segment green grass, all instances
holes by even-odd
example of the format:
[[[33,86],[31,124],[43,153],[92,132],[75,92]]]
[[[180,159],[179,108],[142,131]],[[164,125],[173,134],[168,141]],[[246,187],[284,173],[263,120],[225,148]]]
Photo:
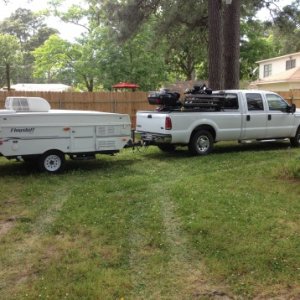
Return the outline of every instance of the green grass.
[[[214,153],[205,157],[191,157],[184,148],[173,154],[166,154],[153,147],[134,153],[128,149],[115,156],[99,156],[96,161],[79,162],[67,161],[66,171],[60,175],[42,174],[25,164],[0,159],[0,299],[198,299],[209,299],[222,296],[244,298],[300,298],[300,149],[291,149],[288,144],[246,145],[236,145],[232,143],[221,143],[216,145]]]

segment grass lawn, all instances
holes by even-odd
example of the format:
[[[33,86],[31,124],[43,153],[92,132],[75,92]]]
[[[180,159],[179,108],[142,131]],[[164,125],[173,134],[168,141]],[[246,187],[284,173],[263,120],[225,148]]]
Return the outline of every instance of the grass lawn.
[[[58,176],[39,173],[24,163],[17,163],[0,157],[0,299],[226,299],[272,299],[300,299],[300,149],[291,149],[288,143],[259,145],[237,145],[233,143],[219,143],[212,154],[204,157],[191,157],[184,148],[173,154],[162,153],[156,147],[149,147],[141,152],[128,149],[115,156],[98,156],[98,160],[83,162],[67,161],[66,171]]]

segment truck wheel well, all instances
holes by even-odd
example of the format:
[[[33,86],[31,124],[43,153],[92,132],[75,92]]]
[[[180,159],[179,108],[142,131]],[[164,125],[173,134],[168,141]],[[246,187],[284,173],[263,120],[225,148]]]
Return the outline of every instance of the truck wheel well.
[[[190,141],[191,140],[196,132],[200,130],[206,130],[211,133],[212,136],[214,141],[215,141],[216,135],[215,129],[212,126],[208,125],[202,125],[197,127],[193,130],[193,131],[190,137]]]

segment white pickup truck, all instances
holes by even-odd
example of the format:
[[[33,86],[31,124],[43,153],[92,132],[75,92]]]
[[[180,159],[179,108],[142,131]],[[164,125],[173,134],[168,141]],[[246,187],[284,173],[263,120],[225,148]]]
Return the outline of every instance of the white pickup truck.
[[[136,132],[140,134],[143,141],[148,144],[157,145],[161,150],[169,152],[174,151],[177,146],[187,146],[192,154],[197,155],[205,155],[211,152],[215,142],[222,141],[236,140],[240,142],[247,140],[259,140],[282,139],[289,138],[292,146],[300,146],[300,111],[294,104],[290,105],[280,96],[275,93],[266,91],[246,90],[227,90],[225,91],[216,91],[212,93],[211,97],[220,97],[223,102],[222,108],[218,110],[205,110],[182,107],[166,108],[162,110],[150,111],[137,111],[137,119]]]

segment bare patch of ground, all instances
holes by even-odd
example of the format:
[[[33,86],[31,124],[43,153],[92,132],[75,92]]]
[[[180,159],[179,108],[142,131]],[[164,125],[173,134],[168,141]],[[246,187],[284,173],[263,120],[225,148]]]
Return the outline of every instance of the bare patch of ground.
[[[1,221],[0,224],[0,239],[8,233],[15,225],[16,217],[11,217],[5,220],[6,221]]]

